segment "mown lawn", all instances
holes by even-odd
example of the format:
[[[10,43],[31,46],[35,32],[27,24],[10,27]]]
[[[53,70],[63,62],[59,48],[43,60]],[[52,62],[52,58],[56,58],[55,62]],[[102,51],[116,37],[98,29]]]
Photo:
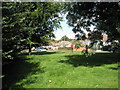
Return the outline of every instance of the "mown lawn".
[[[118,61],[120,57],[118,52],[114,54],[112,53],[97,53],[93,55],[88,57],[84,56],[81,52],[61,51],[57,52],[43,52],[45,53],[37,52],[33,52],[32,55],[28,56],[29,55],[20,55],[20,57],[24,57],[26,56],[27,57],[19,60],[18,58],[17,62],[13,63],[13,65],[3,68],[5,69],[4,74],[5,72],[5,76],[3,79],[3,83],[4,83],[3,87],[8,87],[15,88],[13,87],[28,88],[118,88]]]

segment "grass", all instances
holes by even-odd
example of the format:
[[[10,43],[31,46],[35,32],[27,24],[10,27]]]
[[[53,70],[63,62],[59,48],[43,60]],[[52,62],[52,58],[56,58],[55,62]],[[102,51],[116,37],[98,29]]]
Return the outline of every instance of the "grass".
[[[13,67],[9,66],[4,68],[5,69],[4,74],[5,72],[5,76],[3,79],[3,83],[5,83],[6,84],[2,87],[9,87],[13,88],[17,87],[24,88],[118,88],[118,61],[119,57],[118,53],[112,54],[114,53],[98,53],[94,55],[87,57],[83,55],[82,54],[81,52],[77,52],[65,51],[64,52],[60,51],[61,52],[43,52],[45,53],[37,52],[33,52],[32,55],[28,56],[29,55],[25,55],[27,57],[24,59],[18,60],[11,66]],[[23,55],[19,57],[23,57],[25,56]],[[10,72],[9,70],[10,68]]]

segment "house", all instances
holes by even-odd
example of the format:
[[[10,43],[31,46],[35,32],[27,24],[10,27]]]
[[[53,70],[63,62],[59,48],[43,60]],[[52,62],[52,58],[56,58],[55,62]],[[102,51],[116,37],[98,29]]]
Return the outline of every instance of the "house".
[[[61,41],[57,43],[53,43],[52,45],[54,46],[61,47],[70,47],[72,43],[69,41]]]
[[[80,47],[78,48],[73,48],[73,51],[82,51],[87,49],[84,47]],[[92,49],[88,49],[88,51],[92,51]]]

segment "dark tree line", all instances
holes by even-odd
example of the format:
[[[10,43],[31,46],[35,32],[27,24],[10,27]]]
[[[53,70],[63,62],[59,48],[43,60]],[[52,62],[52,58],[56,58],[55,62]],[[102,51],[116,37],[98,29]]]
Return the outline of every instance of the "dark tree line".
[[[113,40],[116,39],[120,40],[120,3],[118,2],[75,2],[67,3],[47,2],[20,2],[22,3],[16,2],[4,2],[2,5],[2,20],[3,18],[2,25],[2,53],[3,59],[13,59],[16,55],[18,53],[25,48],[28,48],[30,53],[32,45],[43,45],[47,44],[49,39],[54,36],[53,31],[58,28],[60,27],[60,21],[62,21],[62,17],[59,17],[58,13],[64,12],[68,12],[67,16],[68,24],[73,27],[73,32],[77,34],[78,32],[79,34],[77,35],[79,39],[86,39],[86,38],[84,30],[85,30],[89,32],[87,39],[89,39],[93,41],[100,40],[101,38],[101,33],[105,33],[109,35],[109,40]],[[95,26],[96,30],[97,31],[91,31],[90,28],[91,25]]]
[[[62,10],[62,5],[64,5],[60,3],[44,2],[21,2],[23,3],[15,2],[4,2],[2,5],[2,20],[3,18],[2,27],[2,52],[3,60],[6,59],[14,59],[14,58],[18,52],[19,53],[22,50],[26,48],[30,49],[29,50],[29,54],[31,51],[32,45],[36,45],[35,44],[39,45],[43,45],[47,44],[49,38],[54,37],[53,31],[58,28],[60,27],[60,22],[62,19],[62,17],[59,17],[58,12],[59,14]]]
[[[109,40],[117,39],[120,40],[120,3],[118,2],[74,2],[70,4],[67,5],[69,6],[66,6],[68,13],[66,19],[67,17],[68,23],[69,25],[73,27],[73,31],[74,33],[78,33],[79,31],[79,38],[80,36],[82,40],[82,36],[83,38],[85,34],[84,30],[85,30],[90,33],[89,34],[89,35],[94,33],[90,30],[90,26],[92,25],[96,27],[94,28],[99,32],[108,34],[109,38]],[[95,36],[92,38],[98,39],[98,35],[96,38]]]

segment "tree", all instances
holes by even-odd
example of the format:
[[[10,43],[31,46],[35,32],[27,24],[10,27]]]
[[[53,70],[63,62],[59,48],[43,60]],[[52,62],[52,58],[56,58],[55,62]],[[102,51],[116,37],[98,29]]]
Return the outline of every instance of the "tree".
[[[74,33],[78,33],[79,31],[80,35],[80,36],[84,36],[85,35],[85,31],[90,32],[91,32],[90,28],[92,25],[95,26],[96,30],[98,31],[102,31],[102,33],[104,33],[108,34],[110,40],[117,39],[119,39],[120,41],[120,21],[119,23],[120,19],[119,17],[120,15],[120,3],[118,2],[88,2],[90,3],[86,2],[74,2],[70,4],[67,4],[70,6],[66,6],[68,13],[66,19],[68,20],[68,24],[73,27],[73,31]]]
[[[31,46],[35,44],[37,44],[42,45],[47,43],[47,41],[50,37],[54,37],[53,31],[58,28],[60,27],[60,22],[62,19],[58,14],[62,9],[62,5],[61,3],[43,2],[26,2],[20,3],[16,2],[10,3],[4,2],[2,5],[2,12],[3,16],[2,31],[3,29],[2,36],[2,40],[3,46],[2,50],[3,52],[3,59],[13,59],[19,51],[25,48],[28,48],[30,53],[31,51]]]
[[[79,42],[74,42],[72,43],[76,46],[74,47],[78,49],[81,45],[82,46],[83,45]]]
[[[65,35],[59,40],[64,41],[69,41],[70,39]]]

